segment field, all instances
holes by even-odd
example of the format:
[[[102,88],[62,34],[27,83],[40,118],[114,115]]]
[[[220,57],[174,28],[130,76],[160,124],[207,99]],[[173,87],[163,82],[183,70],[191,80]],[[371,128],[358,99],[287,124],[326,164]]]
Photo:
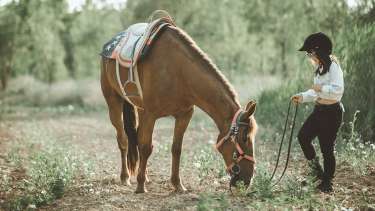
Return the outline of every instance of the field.
[[[319,0],[309,1],[285,0],[281,5],[279,1],[178,0],[54,0],[0,0],[0,210],[225,210],[375,210],[375,0]],[[115,131],[109,120],[107,107],[100,89],[100,53],[104,43],[133,24],[150,21],[160,16],[153,11],[162,9],[168,12],[178,28],[184,30],[206,54],[234,87],[243,106],[251,99],[258,101],[255,116],[259,126],[255,144],[256,171],[250,189],[240,186],[231,192],[222,157],[214,148],[218,130],[210,117],[197,108],[184,138],[180,174],[187,193],[174,193],[169,181],[171,172],[171,150],[174,119],[169,117],[158,120],[153,135],[153,152],[147,165],[150,182],[146,185],[149,193],[135,195],[136,181],[133,175],[130,187],[120,183],[120,156]],[[313,57],[325,68],[330,53],[337,58],[342,69],[345,89],[341,102],[345,105],[344,121],[337,138],[336,153],[337,167],[333,194],[317,193],[315,182],[306,177],[308,167],[295,136],[312,108],[314,103],[300,105],[298,113],[289,167],[283,180],[275,188],[269,179],[274,168],[289,99],[292,95],[311,88],[315,68],[310,64]],[[310,33],[322,32],[330,38],[334,46],[316,43],[307,52],[317,51],[312,58],[298,51]],[[187,45],[180,53],[197,65],[200,60],[194,61],[195,55]],[[287,146],[282,149],[281,164],[276,176],[280,174],[286,159]],[[177,40],[166,44],[171,54],[177,49]],[[190,72],[180,73],[189,81]],[[161,60],[170,58],[149,53]],[[155,74],[164,69],[154,68]],[[142,55],[146,65],[148,58]],[[174,67],[166,64],[167,69]]]
[[[330,195],[316,192],[312,184],[302,187],[300,183],[306,167],[295,139],[291,163],[286,176],[276,189],[271,189],[268,181],[275,159],[279,137],[269,133],[273,133],[261,127],[256,144],[257,173],[249,191],[241,188],[231,193],[228,189],[228,178],[224,171],[224,164],[220,156],[213,147],[218,131],[208,116],[198,110],[195,114],[184,139],[182,158],[181,177],[189,192],[181,194],[173,192],[169,180],[171,164],[171,155],[170,151],[173,129],[173,119],[165,118],[158,121],[153,135],[154,151],[149,160],[149,171],[150,181],[147,185],[149,193],[143,194],[134,194],[136,183],[133,177],[131,187],[124,186],[119,182],[120,164],[120,156],[115,137],[115,133],[110,123],[105,109],[82,109],[71,105],[51,108],[11,107],[2,110],[0,129],[0,206],[6,210],[36,209],[45,210],[213,210],[278,210],[282,208],[288,209],[347,210],[358,208],[362,210],[375,209],[375,166],[373,160],[374,149],[363,150],[370,154],[365,157],[350,153],[349,145],[338,148],[338,166],[335,182],[335,193]]]

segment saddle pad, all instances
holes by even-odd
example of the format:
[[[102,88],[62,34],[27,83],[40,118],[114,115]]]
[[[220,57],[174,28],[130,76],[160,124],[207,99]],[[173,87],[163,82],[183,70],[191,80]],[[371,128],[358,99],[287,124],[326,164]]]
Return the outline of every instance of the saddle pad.
[[[158,19],[149,24],[147,23],[140,23],[134,24],[129,27],[125,31],[121,32],[104,45],[101,55],[113,59],[117,59],[121,65],[128,68],[135,65],[137,61],[144,52],[145,46],[149,46],[153,40],[163,27],[172,24],[169,22],[167,22],[163,19]]]
[[[104,44],[101,52],[100,55],[107,58],[113,58],[111,57],[114,50],[118,45],[123,38],[126,37],[127,33],[126,31],[123,31],[119,33],[114,37],[106,43]]]
[[[118,53],[121,49],[121,57],[125,60],[131,61],[132,53],[135,44],[141,42],[138,42],[142,37],[148,25],[147,23],[138,23],[130,26],[124,31],[119,33],[103,46],[103,51],[102,49],[101,55],[106,57],[109,58],[116,59],[117,51]],[[138,48],[141,45],[137,44]]]
[[[148,37],[144,35],[146,31],[149,25],[150,24],[144,23],[140,23],[132,25],[125,31],[127,31],[127,35],[126,36],[119,44],[112,55],[112,57],[117,57],[120,63],[121,64],[126,67],[130,67],[131,64],[132,66],[132,62],[137,60],[138,59],[134,57],[141,51],[142,46]]]

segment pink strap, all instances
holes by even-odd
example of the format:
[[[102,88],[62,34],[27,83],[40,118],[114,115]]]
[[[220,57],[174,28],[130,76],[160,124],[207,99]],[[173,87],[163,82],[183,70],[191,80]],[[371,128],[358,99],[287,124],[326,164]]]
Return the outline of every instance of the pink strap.
[[[219,141],[216,145],[216,149],[217,149],[229,138],[230,134],[231,131],[229,130],[226,136],[225,136],[221,139]],[[232,120],[232,124],[231,126],[235,125],[237,119],[242,110],[241,107],[235,114]]]
[[[232,120],[232,125],[234,125],[235,124],[238,117],[242,110],[241,107],[235,114]]]
[[[242,149],[238,143],[236,143],[236,146],[237,150],[240,155],[244,154],[243,150]]]
[[[236,161],[237,162],[233,162],[227,167],[226,171],[229,172],[230,172],[232,167],[237,163],[239,163],[242,159],[246,159],[254,163],[255,163],[255,161],[253,157],[249,155],[240,155]]]

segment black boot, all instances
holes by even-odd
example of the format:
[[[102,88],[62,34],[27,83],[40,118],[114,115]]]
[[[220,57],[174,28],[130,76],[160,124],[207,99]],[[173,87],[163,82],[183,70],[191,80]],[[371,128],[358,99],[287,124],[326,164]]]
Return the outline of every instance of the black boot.
[[[312,179],[316,181],[318,180],[321,180],[323,177],[323,170],[319,162],[319,158],[317,156],[313,159],[308,161],[309,170],[308,175],[308,177],[314,178]]]
[[[333,187],[332,180],[330,179],[323,179],[321,183],[317,186],[317,190],[318,188],[321,192],[328,193],[329,193],[333,191]]]

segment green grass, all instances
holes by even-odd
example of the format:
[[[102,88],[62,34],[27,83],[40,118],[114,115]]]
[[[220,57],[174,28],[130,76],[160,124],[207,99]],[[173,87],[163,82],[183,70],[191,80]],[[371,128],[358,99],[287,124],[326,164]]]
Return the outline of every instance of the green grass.
[[[199,196],[199,200],[198,203],[197,210],[201,211],[218,210],[216,211],[223,210],[228,210],[230,206],[230,204],[224,194],[216,194],[208,193],[204,193]]]
[[[23,133],[22,138],[13,140],[14,143],[8,154],[6,159],[15,171],[21,172],[21,178],[10,185],[10,175],[4,175],[3,182],[0,183],[0,190],[7,190],[8,196],[6,201],[0,206],[7,210],[22,210],[35,207],[36,208],[50,203],[59,198],[61,198],[73,182],[76,176],[85,177],[90,170],[90,164],[79,153],[75,152],[72,147],[61,144],[45,129],[41,129],[31,121],[22,128]]]
[[[349,164],[352,168],[356,170],[355,173],[359,175],[367,175],[368,171],[367,167],[373,165],[375,162],[375,144],[370,142],[364,142],[359,132],[354,129],[356,128],[357,114],[360,112],[358,111],[354,113],[352,121],[348,123],[350,128],[349,132],[345,133],[344,131],[341,132],[340,137],[339,143],[337,147],[338,157],[341,162],[345,162]]]
[[[23,191],[17,194],[5,204],[6,209],[13,210],[22,210],[28,207],[39,207],[50,203],[56,199],[61,198],[66,190],[72,182],[74,177],[79,174],[82,174],[81,170],[81,165],[75,156],[66,151],[66,149],[59,149],[55,148],[54,152],[38,151],[27,157],[27,161],[29,164],[26,169],[26,174],[25,178],[17,184],[17,189]],[[26,163],[26,159],[22,162]]]
[[[213,150],[215,149],[210,145],[207,144],[203,146],[198,150],[197,150],[193,159],[194,166],[197,168],[198,172],[198,176],[201,181],[206,180],[209,178],[215,179],[219,179],[225,176],[226,174],[225,168],[222,159],[221,155],[217,152]]]

